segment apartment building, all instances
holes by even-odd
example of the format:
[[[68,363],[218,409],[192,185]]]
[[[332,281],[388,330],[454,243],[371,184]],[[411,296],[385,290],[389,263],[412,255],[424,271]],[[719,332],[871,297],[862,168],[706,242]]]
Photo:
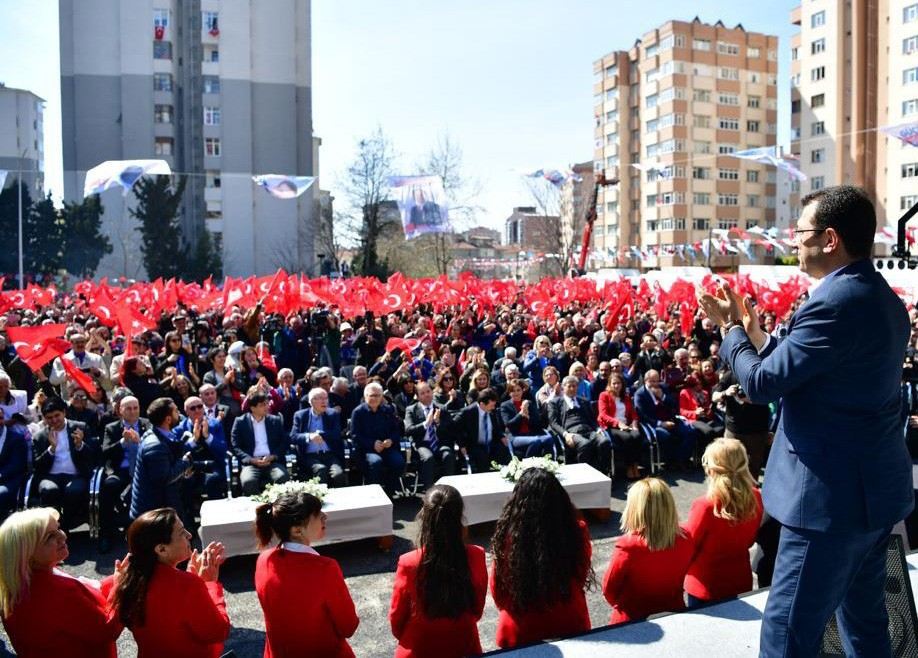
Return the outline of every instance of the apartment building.
[[[863,0],[808,0],[791,12],[791,22],[800,28],[792,39],[792,151],[800,157],[800,166],[810,179],[795,187],[791,202],[793,215],[799,214],[801,196],[824,187],[846,183],[864,187],[875,199],[880,224],[894,225],[899,216],[918,200],[918,149],[877,131],[877,127],[918,121],[918,3],[913,0],[882,0],[876,3]]]
[[[30,91],[8,87],[0,82],[0,169],[8,172],[6,184],[11,185],[21,177],[24,185],[28,186],[32,198],[37,199],[44,195],[44,147],[43,122],[44,100]]]
[[[594,62],[594,169],[620,182],[599,192],[593,250],[605,255],[607,267],[660,267],[688,264],[677,255],[680,245],[698,245],[724,231],[733,231],[731,238],[750,228],[776,225],[776,169],[730,156],[733,152],[777,143],[777,111],[778,37],[747,31],[741,24],[729,29],[721,22],[706,25],[697,18],[690,22],[670,21],[640,37],[630,49],[614,51]],[[752,260],[744,254],[711,252],[710,265],[716,268],[733,267],[741,263],[764,262],[771,256],[763,247],[751,246]],[[628,252],[631,245],[654,250],[659,255],[641,263]]]
[[[253,184],[251,177],[256,174],[315,175],[311,98],[311,37],[310,0],[275,0],[269,10],[251,0],[60,0],[61,70],[65,199],[80,199],[86,170],[107,159],[161,158],[188,178],[182,211],[183,234],[193,242],[203,229],[209,230],[222,246],[224,273],[236,276],[269,273],[282,266],[289,270],[312,271],[314,256],[313,225],[319,186],[295,200],[278,200]],[[115,251],[101,262],[98,276],[144,276],[135,221],[128,212],[135,198],[110,191],[103,194],[104,229],[112,238]]]
[[[571,169],[573,175],[568,177],[561,186],[560,201],[561,242],[566,248],[562,250],[568,253],[574,248],[575,266],[579,255],[579,247],[582,243],[582,233],[588,208],[591,202],[595,184],[594,171],[592,160],[576,164]]]

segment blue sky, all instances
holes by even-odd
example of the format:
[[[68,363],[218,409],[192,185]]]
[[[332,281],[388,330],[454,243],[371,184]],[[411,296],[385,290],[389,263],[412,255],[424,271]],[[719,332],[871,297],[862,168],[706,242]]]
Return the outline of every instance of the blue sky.
[[[321,185],[335,194],[344,206],[338,184],[359,140],[380,125],[399,155],[399,169],[406,175],[440,137],[446,134],[463,149],[466,173],[482,181],[480,223],[498,228],[514,206],[531,204],[518,170],[565,166],[592,158],[592,62],[609,51],[629,48],[638,36],[670,19],[721,21],[730,28],[740,21],[746,29],[780,36],[780,106],[789,110],[789,37],[796,30],[789,22],[789,13],[798,0],[728,3],[703,0],[690,3],[666,1],[526,0],[464,0],[452,3],[417,0],[312,0],[314,132],[323,139],[320,160]],[[57,198],[61,193],[60,99],[57,0],[0,0],[0,80],[9,86],[27,88],[46,99],[45,128],[46,182]],[[780,112],[779,141],[785,143],[789,130],[789,112]]]

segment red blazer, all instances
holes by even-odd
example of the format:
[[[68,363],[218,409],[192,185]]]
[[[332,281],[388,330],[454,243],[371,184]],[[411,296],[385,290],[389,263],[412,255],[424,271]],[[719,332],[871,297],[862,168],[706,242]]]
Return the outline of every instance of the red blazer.
[[[619,422],[616,416],[616,405],[614,396],[609,391],[604,391],[600,393],[598,404],[598,423],[600,427],[606,429],[619,427]],[[626,423],[630,426],[636,424],[637,420],[637,415],[630,396],[626,394],[624,399],[626,418]]]
[[[157,658],[163,656],[174,658],[218,658],[223,652],[223,645],[230,631],[230,623],[226,610],[222,585],[218,582],[205,582],[197,575],[162,564],[157,564],[147,589],[144,625],[130,628],[138,647],[138,658]],[[103,593],[110,597],[113,583],[109,579],[103,585]]]
[[[495,591],[495,571],[492,567],[490,580],[492,596],[499,611],[499,616],[496,634],[496,642],[500,648],[509,648],[549,638],[554,638],[581,633],[590,630],[591,623],[584,592],[587,574],[573,580],[570,587],[571,593],[568,599],[555,602],[545,608],[530,610],[523,612],[513,612],[508,609],[510,602],[499,596]],[[583,549],[588,559],[593,555],[589,532],[585,521],[580,520],[579,524],[583,534]]]
[[[395,653],[396,658],[424,658],[430,656],[441,658],[459,658],[482,653],[476,621],[482,617],[488,585],[488,577],[484,549],[474,545],[467,545],[466,550],[475,596],[474,607],[457,619],[427,617],[420,609],[416,587],[417,570],[421,555],[420,549],[401,555],[398,564],[389,615],[393,635],[399,640]]]
[[[693,501],[686,526],[695,541],[695,554],[684,582],[686,592],[700,599],[713,601],[732,597],[752,589],[752,577],[749,550],[754,541],[763,516],[763,506],[760,491],[756,488],[754,492],[757,504],[755,516],[738,524],[714,516],[714,505],[705,495]]]
[[[102,592],[87,584],[60,571],[43,571],[32,572],[28,591],[2,623],[19,658],[46,658],[52,656],[67,656],[71,658],[116,658],[116,641],[123,628],[117,620],[109,618],[107,603]]]
[[[294,552],[278,546],[264,551],[258,557],[255,573],[255,588],[265,616],[266,638],[264,657],[296,658],[303,657],[353,658],[354,654],[346,640],[353,635],[359,623],[355,608],[338,563],[333,559],[312,554]]]
[[[704,400],[701,404],[697,401],[691,389],[685,388],[680,391],[679,398],[680,415],[684,416],[687,420],[692,421],[698,420],[696,409],[703,406],[706,415],[710,417],[711,409],[711,400],[710,393],[704,389],[702,389]]]
[[[642,535],[629,533],[617,539],[603,583],[603,595],[613,608],[610,619],[611,624],[643,619],[652,614],[667,611],[676,611],[684,609],[683,592],[683,581],[693,555],[694,543],[690,536],[677,535],[674,546],[666,550],[650,551]]]

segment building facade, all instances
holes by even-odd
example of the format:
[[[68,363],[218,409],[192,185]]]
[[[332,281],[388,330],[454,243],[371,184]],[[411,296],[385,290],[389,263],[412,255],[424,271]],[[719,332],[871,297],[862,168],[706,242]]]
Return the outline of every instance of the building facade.
[[[799,214],[801,196],[824,187],[846,183],[864,186],[876,204],[879,224],[895,225],[899,216],[918,200],[918,151],[911,146],[877,131],[877,127],[918,120],[918,3],[913,0],[850,0],[811,0],[791,11],[791,22],[800,28],[792,39],[792,152],[800,158],[800,167],[809,178],[795,187],[791,202],[793,216]]]
[[[28,90],[10,88],[0,83],[0,169],[8,172],[6,184],[11,185],[21,177],[24,184],[28,186],[32,199],[38,199],[44,195],[44,149],[43,120],[44,100]]]
[[[567,253],[573,252],[576,264],[582,242],[582,234],[588,209],[591,202],[594,189],[594,171],[592,161],[575,164],[572,168],[573,175],[568,177],[561,186],[560,200],[561,242]],[[594,230],[592,235],[595,236],[597,224],[594,223]],[[596,243],[591,237],[591,246]]]
[[[314,257],[313,226],[317,189],[294,200],[278,200],[253,184],[251,177],[258,174],[314,175],[311,97],[311,24],[309,0],[276,0],[268,12],[251,0],[228,3],[217,0],[60,0],[61,70],[65,199],[80,200],[86,171],[104,160],[162,158],[188,179],[181,216],[183,233],[192,243],[201,230],[208,229],[222,246],[224,273],[235,276],[269,273],[279,267],[310,272]],[[115,251],[101,262],[97,276],[143,276],[138,234],[129,212],[134,197],[110,191],[103,194],[104,229],[112,238]]]
[[[691,22],[670,21],[640,37],[630,49],[614,51],[594,62],[594,168],[608,179],[617,178],[619,184],[599,190],[594,250],[606,256],[605,266],[648,268],[690,264],[690,257],[679,247],[692,244],[702,260],[698,247],[726,230],[734,238],[746,236],[747,228],[770,228],[776,223],[776,169],[730,156],[734,151],[777,144],[778,37],[744,30],[743,25],[704,24],[697,18]],[[766,261],[771,256],[762,246],[751,246],[749,256],[711,249],[710,265],[717,268],[732,267],[742,263]],[[650,258],[635,257],[632,246],[654,255]]]

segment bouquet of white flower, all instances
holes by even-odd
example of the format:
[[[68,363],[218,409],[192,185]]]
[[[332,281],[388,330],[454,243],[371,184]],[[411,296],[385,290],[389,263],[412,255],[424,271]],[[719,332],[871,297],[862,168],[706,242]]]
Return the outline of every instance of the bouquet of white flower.
[[[311,494],[323,502],[325,497],[329,491],[329,487],[321,483],[319,478],[318,477],[305,481],[292,480],[282,483],[268,485],[262,493],[251,497],[253,501],[264,503],[274,503],[281,495],[289,492],[293,493],[297,493],[301,492]]]
[[[540,457],[531,457],[520,460],[514,455],[509,464],[502,466],[496,462],[492,462],[492,468],[499,471],[501,477],[507,481],[515,483],[526,469],[533,468],[540,468],[558,476],[560,469],[560,464],[548,455]]]

